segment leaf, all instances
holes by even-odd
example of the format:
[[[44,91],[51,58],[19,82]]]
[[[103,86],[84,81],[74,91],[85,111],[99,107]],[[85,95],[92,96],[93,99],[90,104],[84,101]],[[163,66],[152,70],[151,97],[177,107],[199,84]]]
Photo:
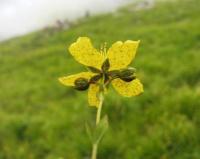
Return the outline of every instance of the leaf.
[[[97,144],[101,141],[109,126],[108,122],[108,118],[107,115],[103,117],[100,121],[98,125],[96,125],[96,128],[92,128],[91,125],[91,124],[86,123],[85,125],[87,134],[90,140],[93,144]]]
[[[108,122],[108,118],[107,115],[103,117],[100,121],[95,130],[93,138],[93,143],[97,143],[96,144],[100,142],[105,134],[109,126]]]
[[[89,124],[86,122],[85,126],[86,128],[86,132],[91,142],[93,142],[93,135],[92,130]]]

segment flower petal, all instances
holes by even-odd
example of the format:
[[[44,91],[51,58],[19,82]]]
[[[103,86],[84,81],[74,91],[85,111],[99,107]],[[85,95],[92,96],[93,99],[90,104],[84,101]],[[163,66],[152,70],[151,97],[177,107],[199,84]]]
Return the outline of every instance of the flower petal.
[[[83,72],[76,74],[67,76],[65,77],[61,77],[60,76],[59,81],[66,86],[74,86],[74,83],[76,79],[81,78],[85,78],[89,80],[93,75],[96,75],[94,73],[90,72]]]
[[[107,55],[109,59],[110,65],[110,70],[116,70],[121,69],[126,67],[131,63],[134,58],[136,54],[136,51],[138,47],[140,41],[133,41],[129,40],[125,42],[124,43],[120,41],[119,41],[113,44],[111,47],[108,51]]]
[[[114,88],[115,88],[117,92],[123,96],[127,97],[136,96],[142,93],[143,91],[143,86],[139,79],[136,79],[130,82],[124,82],[124,81],[120,79],[116,79],[112,81],[112,84]]]
[[[69,50],[73,57],[80,63],[87,66],[91,66],[100,69],[102,64],[104,60],[104,58],[93,46],[90,39],[86,37],[81,37],[79,38],[78,38],[77,42],[73,43],[69,48]]]
[[[88,94],[88,101],[90,106],[94,106],[98,107],[98,106],[100,102],[98,96],[99,90],[99,86],[95,84],[91,84],[89,87]]]

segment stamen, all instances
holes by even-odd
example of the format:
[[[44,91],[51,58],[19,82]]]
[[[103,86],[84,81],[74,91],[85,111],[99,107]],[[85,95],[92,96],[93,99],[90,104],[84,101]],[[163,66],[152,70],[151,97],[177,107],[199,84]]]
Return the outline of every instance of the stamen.
[[[100,47],[100,52],[104,57],[103,51],[104,53],[103,49],[104,51],[104,46],[102,44]]]
[[[101,45],[100,50],[100,52],[104,57],[106,60],[107,54],[107,43],[105,41],[105,43]]]
[[[103,52],[104,50],[104,55],[106,58],[107,50],[107,43],[105,41],[104,46],[103,50],[104,48]]]

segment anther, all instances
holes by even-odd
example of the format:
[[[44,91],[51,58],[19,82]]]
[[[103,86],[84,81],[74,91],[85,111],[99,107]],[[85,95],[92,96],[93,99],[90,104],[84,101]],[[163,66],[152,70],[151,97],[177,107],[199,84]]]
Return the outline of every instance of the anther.
[[[107,43],[105,41],[103,49],[104,53],[105,55],[107,51]]]

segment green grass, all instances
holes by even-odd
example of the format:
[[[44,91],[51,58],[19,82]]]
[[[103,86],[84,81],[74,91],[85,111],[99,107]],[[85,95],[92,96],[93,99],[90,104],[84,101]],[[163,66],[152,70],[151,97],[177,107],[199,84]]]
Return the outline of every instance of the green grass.
[[[79,72],[86,68],[75,62],[67,50],[68,46],[80,36],[90,36],[97,48],[106,40],[110,46],[114,41],[132,39],[141,41],[137,56],[132,66],[136,67],[140,78],[144,85],[145,92],[140,96],[132,98],[122,98],[114,90],[110,90],[103,108],[103,113],[109,115],[110,128],[100,146],[99,153],[99,159],[200,159],[200,69],[199,65],[200,59],[200,0],[181,0],[176,2],[160,3],[151,9],[135,12],[130,10],[130,7],[124,7],[115,13],[95,16],[83,20],[70,29],[51,34],[45,31],[41,31],[0,43],[0,159],[87,159],[90,155],[91,145],[85,131],[85,121],[91,121],[95,119],[95,108],[88,107],[87,98],[87,93],[79,92],[63,86],[57,81],[58,77]]]

